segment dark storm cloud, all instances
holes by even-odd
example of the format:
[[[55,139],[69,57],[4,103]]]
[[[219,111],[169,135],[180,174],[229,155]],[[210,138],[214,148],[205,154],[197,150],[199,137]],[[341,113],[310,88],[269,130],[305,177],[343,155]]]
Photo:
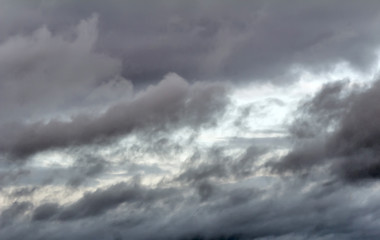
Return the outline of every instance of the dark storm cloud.
[[[291,127],[291,131],[296,137],[297,146],[279,162],[275,166],[276,169],[281,171],[292,170],[308,170],[314,166],[318,166],[327,164],[332,172],[341,176],[348,180],[374,179],[379,178],[380,174],[379,168],[380,164],[378,157],[379,153],[380,128],[378,127],[377,120],[380,115],[380,111],[377,103],[380,99],[380,82],[376,81],[368,87],[349,86],[347,83],[341,82],[326,84],[312,99],[301,105],[298,111],[300,113]]]
[[[74,116],[68,121],[54,119],[47,122],[38,122],[29,124],[15,123],[1,126],[0,148],[1,152],[16,156],[24,156],[53,148],[66,147],[84,144],[99,143],[106,141],[113,137],[118,137],[136,130],[155,131],[163,131],[178,127],[189,127],[196,129],[205,124],[213,124],[216,120],[216,114],[221,113],[228,102],[227,91],[223,84],[215,83],[201,83],[190,85],[183,79],[175,74],[169,74],[157,86],[152,86],[145,91],[136,96],[135,100],[117,104],[105,112],[98,115],[81,114]]]
[[[31,221],[27,218],[23,220],[28,223],[5,228],[0,233],[2,239],[31,239],[39,239],[49,237],[53,239],[113,239],[116,235],[123,239],[154,239],[225,239],[232,236],[240,239],[372,239],[379,234],[377,216],[380,214],[378,210],[378,196],[367,189],[360,189],[350,186],[311,181],[304,179],[261,179],[265,185],[258,184],[260,178],[245,182],[221,185],[215,190],[214,194],[205,200],[198,200],[191,197],[191,193],[182,188],[176,190],[158,189],[146,189],[123,183],[88,193],[74,203],[62,206],[52,203],[41,205],[35,209]],[[362,195],[368,196],[364,199],[368,204],[362,205]],[[357,193],[357,197],[353,197],[353,192]],[[69,211],[70,215],[61,215]]]
[[[236,3],[228,1],[168,1],[158,3],[154,1],[122,1],[118,0],[106,1],[35,1],[31,3],[24,1],[18,2],[3,0],[4,12],[22,12],[26,14],[4,14],[5,19],[0,26],[0,31],[5,36],[11,35],[15,30],[29,32],[31,28],[46,24],[56,31],[61,31],[94,13],[99,14],[100,24],[100,36],[97,47],[102,51],[123,59],[123,76],[132,80],[136,83],[156,81],[169,72],[175,72],[186,78],[193,79],[225,78],[230,79],[270,79],[274,81],[290,81],[279,77],[287,74],[295,66],[317,71],[330,69],[338,62],[347,62],[357,69],[366,70],[371,66],[376,57],[374,52],[379,44],[378,37],[379,28],[377,22],[380,6],[377,1],[319,1],[315,2],[294,0],[288,1],[253,1]]]

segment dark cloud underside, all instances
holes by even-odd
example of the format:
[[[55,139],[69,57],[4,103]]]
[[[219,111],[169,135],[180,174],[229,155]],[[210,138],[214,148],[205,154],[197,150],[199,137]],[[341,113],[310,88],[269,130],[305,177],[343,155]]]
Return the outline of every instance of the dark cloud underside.
[[[296,147],[281,161],[277,163],[275,169],[280,171],[293,170],[307,170],[315,166],[328,164],[333,172],[341,176],[347,180],[353,181],[367,179],[376,179],[380,177],[379,170],[380,163],[378,159],[379,151],[379,129],[377,120],[380,114],[378,104],[380,93],[379,81],[376,81],[368,87],[348,86],[347,82],[340,82],[326,85],[314,97],[299,108],[300,116],[296,118],[295,122],[291,129],[295,135],[304,144],[300,144]]]

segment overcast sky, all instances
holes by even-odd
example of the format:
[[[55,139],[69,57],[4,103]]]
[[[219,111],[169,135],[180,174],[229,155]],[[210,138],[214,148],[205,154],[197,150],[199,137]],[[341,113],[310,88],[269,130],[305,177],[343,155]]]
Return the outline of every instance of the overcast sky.
[[[376,239],[380,237],[380,86],[379,74],[380,26],[380,1],[328,0],[303,1],[293,0],[265,0],[239,1],[217,0],[198,1],[172,0],[155,1],[99,0],[0,0],[0,240],[83,240],[151,240],[285,240]]]

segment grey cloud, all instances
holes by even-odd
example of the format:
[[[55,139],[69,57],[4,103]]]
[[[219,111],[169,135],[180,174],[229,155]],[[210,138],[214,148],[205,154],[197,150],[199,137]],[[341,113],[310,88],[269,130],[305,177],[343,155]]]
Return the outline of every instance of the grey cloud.
[[[275,104],[273,105],[281,106],[281,107],[286,105],[286,103],[282,100],[281,99],[272,97],[273,98],[269,98],[267,99],[268,103]]]
[[[78,186],[84,182],[87,178],[94,177],[101,174],[102,172],[106,171],[106,168],[108,164],[106,160],[99,156],[92,155],[88,154],[83,154],[76,160],[74,164],[69,171],[74,173],[72,177],[68,180],[67,184],[74,187]]]
[[[4,227],[8,225],[12,224],[13,221],[21,216],[26,212],[32,208],[33,204],[30,202],[25,201],[21,202],[15,201],[17,202],[12,203],[9,207],[2,211],[0,217],[0,228]]]
[[[98,37],[97,18],[95,14],[93,17],[82,21],[74,28],[75,37],[71,40],[62,35],[55,34],[45,27],[40,28],[30,35],[19,35],[11,37],[5,41],[0,43],[0,112],[8,112],[0,117],[0,123],[23,120],[40,119],[50,115],[55,115],[90,105],[87,99],[98,89],[103,87],[105,81],[111,81],[117,83],[117,77],[121,70],[121,61],[95,51],[94,46]]]
[[[344,81],[327,84],[313,97],[302,102],[290,127],[290,138],[281,128],[257,130],[253,134],[276,136],[264,138],[235,137],[222,139],[213,146],[199,142],[205,128],[213,127],[232,110],[239,119],[228,119],[234,129],[248,132],[251,117],[267,114],[266,107],[287,107],[292,102],[276,96],[239,109],[230,105],[229,88],[252,81],[271,82],[284,85],[297,80],[297,70],[324,74],[342,63],[355,71],[370,71],[378,57],[380,4],[376,1],[278,1],[266,0],[235,2],[225,0],[195,1],[142,1],[102,0],[80,1],[71,0],[29,1],[0,0],[0,184],[7,197],[2,198],[0,239],[8,240],[29,239],[79,240],[152,239],[207,240],[290,239],[377,239],[380,233],[379,195],[376,190],[378,182],[359,180],[380,178],[379,115],[380,82],[355,90],[351,83]],[[268,164],[261,161],[288,147],[289,142],[295,145],[286,156]],[[54,154],[73,156],[74,164],[55,163]],[[115,183],[140,173],[144,181]],[[80,197],[69,202],[57,199],[69,194]],[[185,163],[180,162],[194,151]]]
[[[73,174],[68,170],[70,169],[57,167],[49,166],[43,167],[37,166],[33,167],[21,165],[17,162],[12,162],[9,164],[15,164],[14,169],[11,170],[9,165],[7,174],[1,173],[1,185],[4,187],[16,187],[10,194],[11,196],[16,198],[19,197],[33,197],[34,194],[40,190],[40,187],[59,182],[62,180],[62,176],[65,179]]]
[[[38,190],[38,187],[32,186],[34,187],[22,187],[18,189],[15,189],[11,194],[12,197],[22,197],[29,196],[33,195],[36,190]]]
[[[170,189],[148,189],[142,186],[137,182],[133,182],[131,183],[119,183],[105,189],[99,189],[95,191],[84,193],[83,197],[71,204],[64,206],[60,206],[55,203],[48,203],[37,207],[34,211],[32,220],[39,220],[37,221],[52,219],[64,221],[93,217],[101,215],[115,208],[124,203],[136,203],[136,205],[140,206],[151,203],[158,199],[166,197],[173,193]]]
[[[183,169],[179,176],[178,175],[177,180],[190,183],[196,186],[201,196],[202,196],[204,192],[211,192],[212,186],[211,181],[225,179],[236,179],[240,180],[253,174],[256,169],[255,164],[267,150],[259,147],[251,146],[245,149],[242,153],[231,156],[228,152],[229,148],[219,147],[209,148],[206,152],[195,152],[189,160],[184,164]]]
[[[0,181],[1,186],[9,184],[13,184],[19,180],[21,178],[25,176],[27,176],[31,174],[31,171],[26,169],[21,168],[11,169],[11,167],[9,165],[8,167],[1,170],[0,175]]]
[[[340,122],[349,109],[355,97],[355,91],[350,91],[349,85],[349,81],[338,81],[333,83],[327,83],[311,98],[301,102],[295,113],[295,117],[289,127],[289,131],[294,141],[294,148],[279,162],[274,165],[274,169],[280,171],[288,169],[295,171],[303,172],[312,166],[323,164],[328,158],[327,148],[328,142],[325,138],[339,126]]]
[[[335,127],[336,123],[349,108],[353,98],[355,97],[356,92],[348,89],[349,81],[339,81],[325,84],[319,92],[314,95],[311,99],[308,99],[300,104],[295,114],[295,117],[289,128],[290,133],[297,138],[305,138],[314,137],[330,130]]]
[[[54,210],[46,211],[48,221],[44,221],[44,228],[50,231],[37,231],[34,239],[43,238],[49,234],[55,239],[78,239],[85,237],[91,237],[95,239],[109,239],[116,235],[123,238],[144,239],[149,239],[154,235],[156,239],[225,239],[231,237],[238,239],[286,239],[292,236],[296,238],[303,239],[310,237],[317,239],[328,239],[333,236],[337,239],[370,239],[378,235],[378,221],[368,221],[375,218],[378,214],[378,197],[372,195],[367,198],[368,204],[363,206],[360,199],[351,198],[351,201],[346,201],[354,192],[358,194],[366,194],[371,190],[338,185],[332,188],[328,185],[308,179],[276,179],[272,179],[261,186],[253,181],[242,184],[222,185],[205,201],[198,202],[185,194],[183,189],[172,194],[160,194],[155,196],[163,201],[152,201],[145,205],[146,201],[131,209],[129,205],[121,205],[124,201],[138,204],[139,200],[131,196],[140,197],[144,195],[126,194],[125,187],[116,185],[104,190],[86,194],[83,198],[68,206],[61,206],[58,211]],[[66,208],[79,211],[58,225],[65,230],[59,230],[55,228],[56,224],[52,219],[62,213]],[[10,228],[0,234],[3,239],[10,239],[12,235],[12,229]],[[31,221],[31,225],[39,229],[41,221]],[[98,204],[106,199],[108,204]],[[83,227],[79,229],[75,228],[79,223]],[[110,211],[117,207],[118,211]],[[123,198],[123,193],[129,196]],[[22,233],[21,229],[18,234]]]
[[[254,101],[254,102],[237,107],[235,105],[233,109],[237,109],[237,114],[233,122],[233,126],[238,128],[239,130],[246,131],[253,131],[258,132],[252,129],[252,119],[259,121],[261,117],[269,116],[276,113],[276,111],[282,107],[286,107],[286,103],[278,98],[270,97],[268,98]]]
[[[343,171],[344,176],[349,179],[377,178],[379,177],[378,166],[380,163],[376,157],[379,153],[379,148],[378,144],[379,136],[379,128],[376,123],[376,120],[380,114],[377,103],[379,101],[380,85],[379,81],[376,81],[368,90],[357,96],[347,114],[345,115],[336,131],[328,141],[328,151],[330,155],[340,158],[337,163]]]
[[[239,110],[238,116],[236,118],[233,123],[234,125],[235,126],[239,128],[247,129],[246,122],[247,122],[255,107],[253,106],[255,105],[249,105],[247,106],[241,107]]]
[[[158,85],[150,87],[145,91],[136,96],[134,100],[118,104],[110,108],[104,113],[97,116],[82,114],[71,117],[70,121],[52,120],[46,123],[40,122],[25,124],[15,123],[2,126],[1,130],[2,134],[0,140],[0,151],[17,156],[25,156],[53,148],[66,147],[84,144],[99,143],[106,141],[114,137],[118,137],[136,130],[142,129],[156,131],[166,131],[173,127],[190,126],[194,128],[198,128],[205,124],[213,124],[217,121],[216,114],[221,113],[228,102],[227,89],[223,84],[213,83],[189,85],[185,80],[175,74],[169,74]]]
[[[378,221],[374,220],[379,215],[378,206],[379,195],[371,190],[374,184],[369,184],[362,188],[351,185],[343,185],[339,182],[326,182],[320,174],[306,178],[290,177],[283,178],[263,176],[257,176],[243,180],[239,178],[234,182],[218,182],[205,178],[201,179],[194,185],[195,189],[182,185],[174,185],[168,188],[164,186],[143,186],[137,182],[121,183],[92,191],[85,192],[82,197],[73,202],[65,204],[49,202],[38,205],[30,215],[23,213],[14,215],[13,219],[17,217],[17,223],[8,223],[0,233],[1,239],[39,239],[49,237],[53,239],[112,239],[116,236],[122,238],[149,239],[153,236],[157,239],[285,239],[293,238],[298,239],[312,238],[319,239],[357,239],[372,239],[379,234]],[[367,203],[363,205],[364,196]]]
[[[379,141],[379,129],[376,123],[379,113],[376,102],[379,100],[380,87],[379,80],[369,86],[356,89],[340,82],[326,85],[310,100],[299,109],[301,113],[300,117],[296,119],[291,130],[299,140],[295,140],[297,144],[292,151],[279,162],[275,164],[274,169],[281,171],[294,170],[308,170],[315,166],[328,165],[331,171],[347,180],[353,181],[367,179],[375,179],[380,176],[378,169],[380,164],[376,157],[379,152],[378,139]],[[306,141],[304,137],[310,138]]]
[[[139,186],[133,186],[129,187],[124,184],[117,184],[105,190],[98,190],[92,193],[88,193],[84,195],[81,199],[74,203],[62,209],[58,216],[58,219],[63,220],[67,220],[94,216],[99,215],[111,209],[116,207],[122,203],[126,202],[143,201],[144,199],[144,194],[141,190]]]
[[[168,72],[175,72],[189,79],[255,79],[268,79],[279,82],[290,81],[283,78],[295,67],[300,67],[315,71],[324,71],[333,68],[336,63],[347,62],[355,68],[363,70],[368,70],[376,58],[374,52],[379,45],[377,19],[380,7],[376,1],[368,1],[361,3],[354,1],[327,1],[309,2],[294,0],[278,3],[278,1],[255,1],[236,3],[225,1],[193,1],[189,3],[182,1],[166,1],[160,5],[152,1],[135,2],[114,0],[105,2],[101,1],[66,1],[36,1],[34,3],[3,1],[4,6],[11,12],[28,12],[20,17],[13,16],[11,23],[0,25],[0,29],[6,36],[13,33],[8,29],[16,29],[20,31],[28,31],[34,24],[36,28],[45,23],[57,32],[94,13],[99,13],[100,23],[100,38],[97,46],[100,50],[123,59],[123,76],[132,80],[136,83],[145,83],[159,79]]]
[[[255,146],[259,148],[265,148],[273,150],[279,148],[286,148],[290,146],[291,145],[289,137],[285,135],[286,133],[285,131],[277,130],[275,129],[273,130],[255,131],[255,133],[274,134],[284,135],[285,136],[271,137],[256,137],[250,138],[236,137],[226,138],[222,140],[230,145],[230,146],[243,147]]]
[[[59,205],[55,203],[46,203],[37,207],[34,211],[32,216],[32,220],[38,220],[36,221],[42,220],[46,220],[51,218],[57,213],[59,209]]]

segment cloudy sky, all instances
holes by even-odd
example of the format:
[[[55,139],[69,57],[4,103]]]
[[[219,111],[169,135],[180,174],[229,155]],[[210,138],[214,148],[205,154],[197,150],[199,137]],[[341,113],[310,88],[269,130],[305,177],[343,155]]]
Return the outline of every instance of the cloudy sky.
[[[129,1],[125,0],[0,0],[0,240],[83,240],[152,240],[287,240],[376,239],[380,237],[380,24],[380,1],[330,0],[303,1],[293,0],[254,0],[250,1],[198,0]]]

